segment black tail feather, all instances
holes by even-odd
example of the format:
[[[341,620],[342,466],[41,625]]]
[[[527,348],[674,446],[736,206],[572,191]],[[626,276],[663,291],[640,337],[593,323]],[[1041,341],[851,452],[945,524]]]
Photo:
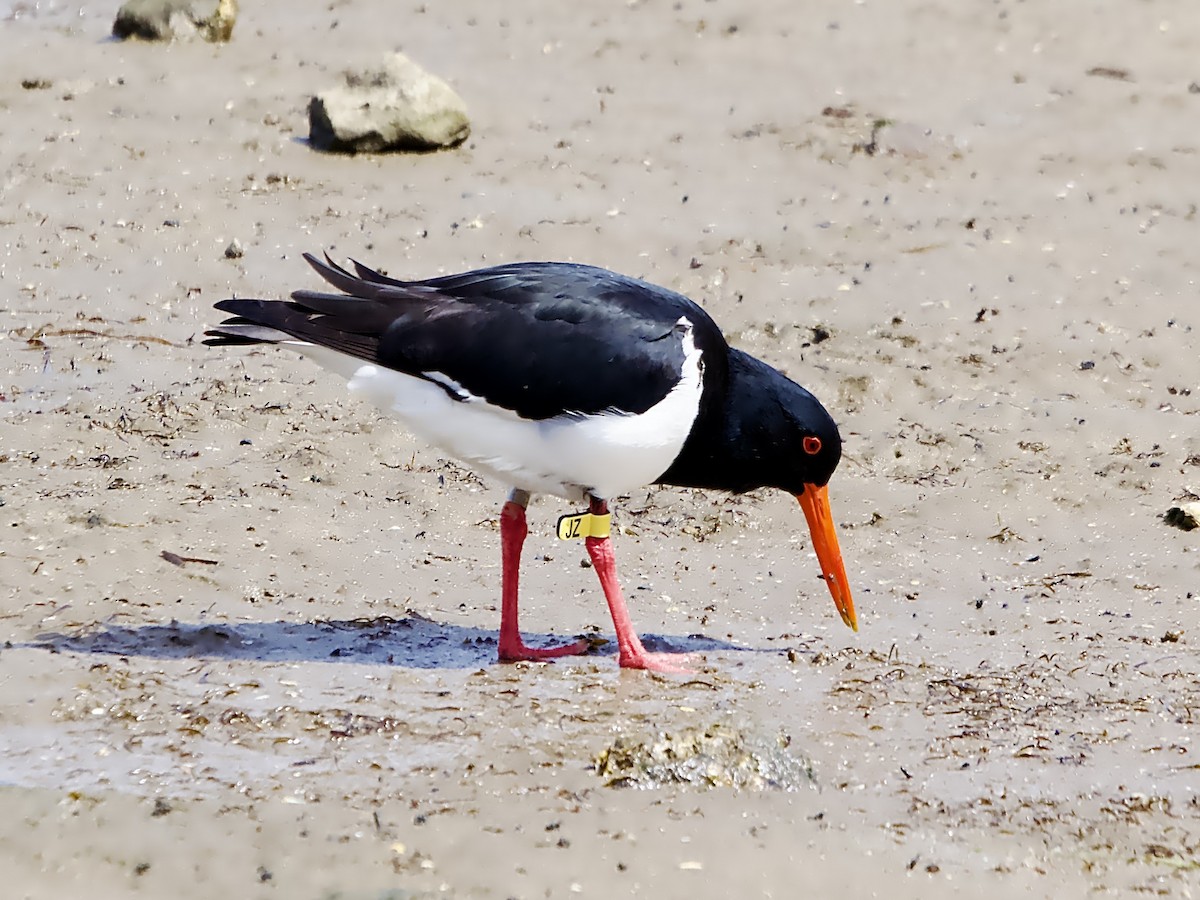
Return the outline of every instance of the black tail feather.
[[[448,298],[421,282],[405,282],[390,278],[354,260],[355,274],[335,262],[326,254],[323,260],[310,253],[304,253],[303,258],[328,284],[342,292],[338,294],[312,290],[296,290],[289,301],[235,298],[218,301],[214,307],[235,316],[206,332],[206,345],[217,346],[278,343],[289,339],[329,347],[369,361],[376,361],[381,338],[400,318],[422,318]]]
[[[324,262],[314,255],[306,252],[302,256],[316,272],[327,282],[347,294],[355,296],[364,296],[361,292],[361,280],[336,263],[326,254]]]

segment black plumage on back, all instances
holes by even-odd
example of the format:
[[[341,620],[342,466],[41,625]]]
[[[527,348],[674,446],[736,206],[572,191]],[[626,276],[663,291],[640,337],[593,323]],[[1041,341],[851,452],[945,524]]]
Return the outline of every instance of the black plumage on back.
[[[231,299],[216,303],[217,308],[235,316],[208,332],[210,345],[280,342],[289,339],[324,346],[440,385],[458,400],[476,397],[528,419],[539,420],[567,414],[642,413],[659,402],[677,383],[684,356],[684,335],[690,332],[697,347],[710,359],[724,360],[725,343],[718,328],[700,308],[682,295],[598,268],[565,263],[516,263],[420,281],[401,282],[355,262],[355,274],[305,253],[311,266],[343,295],[304,290],[294,292],[290,301]],[[448,378],[463,390],[445,386]]]

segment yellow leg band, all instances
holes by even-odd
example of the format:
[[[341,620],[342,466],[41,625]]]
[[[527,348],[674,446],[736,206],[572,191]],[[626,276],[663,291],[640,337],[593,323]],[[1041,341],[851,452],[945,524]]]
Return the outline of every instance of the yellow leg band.
[[[611,525],[611,514],[597,515],[585,512],[561,516],[558,520],[556,532],[559,539],[564,540],[583,539],[588,537],[603,538],[609,537]]]

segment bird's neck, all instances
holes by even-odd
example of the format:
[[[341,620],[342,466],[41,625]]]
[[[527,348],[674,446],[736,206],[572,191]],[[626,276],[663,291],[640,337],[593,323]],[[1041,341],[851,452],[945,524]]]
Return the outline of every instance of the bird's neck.
[[[775,467],[770,457],[774,442],[762,440],[763,436],[775,432],[785,414],[777,398],[776,383],[788,381],[780,373],[746,353],[730,347],[726,366],[707,365],[701,410],[679,455],[657,482],[676,486],[716,489],[739,493],[772,484],[771,473]]]

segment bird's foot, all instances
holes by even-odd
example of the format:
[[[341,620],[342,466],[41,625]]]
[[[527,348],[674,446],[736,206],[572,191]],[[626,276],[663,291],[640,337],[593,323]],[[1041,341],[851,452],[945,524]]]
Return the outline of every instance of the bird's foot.
[[[586,653],[592,644],[586,640],[581,640],[568,644],[542,648],[527,647],[519,638],[513,642],[500,641],[499,654],[500,662],[535,661],[552,659],[572,655],[578,655]]]
[[[626,653],[622,653],[619,659],[620,668],[631,668],[664,673],[685,674],[695,674],[696,670],[687,665],[691,660],[690,655],[683,653],[661,653],[651,652],[640,648]]]

